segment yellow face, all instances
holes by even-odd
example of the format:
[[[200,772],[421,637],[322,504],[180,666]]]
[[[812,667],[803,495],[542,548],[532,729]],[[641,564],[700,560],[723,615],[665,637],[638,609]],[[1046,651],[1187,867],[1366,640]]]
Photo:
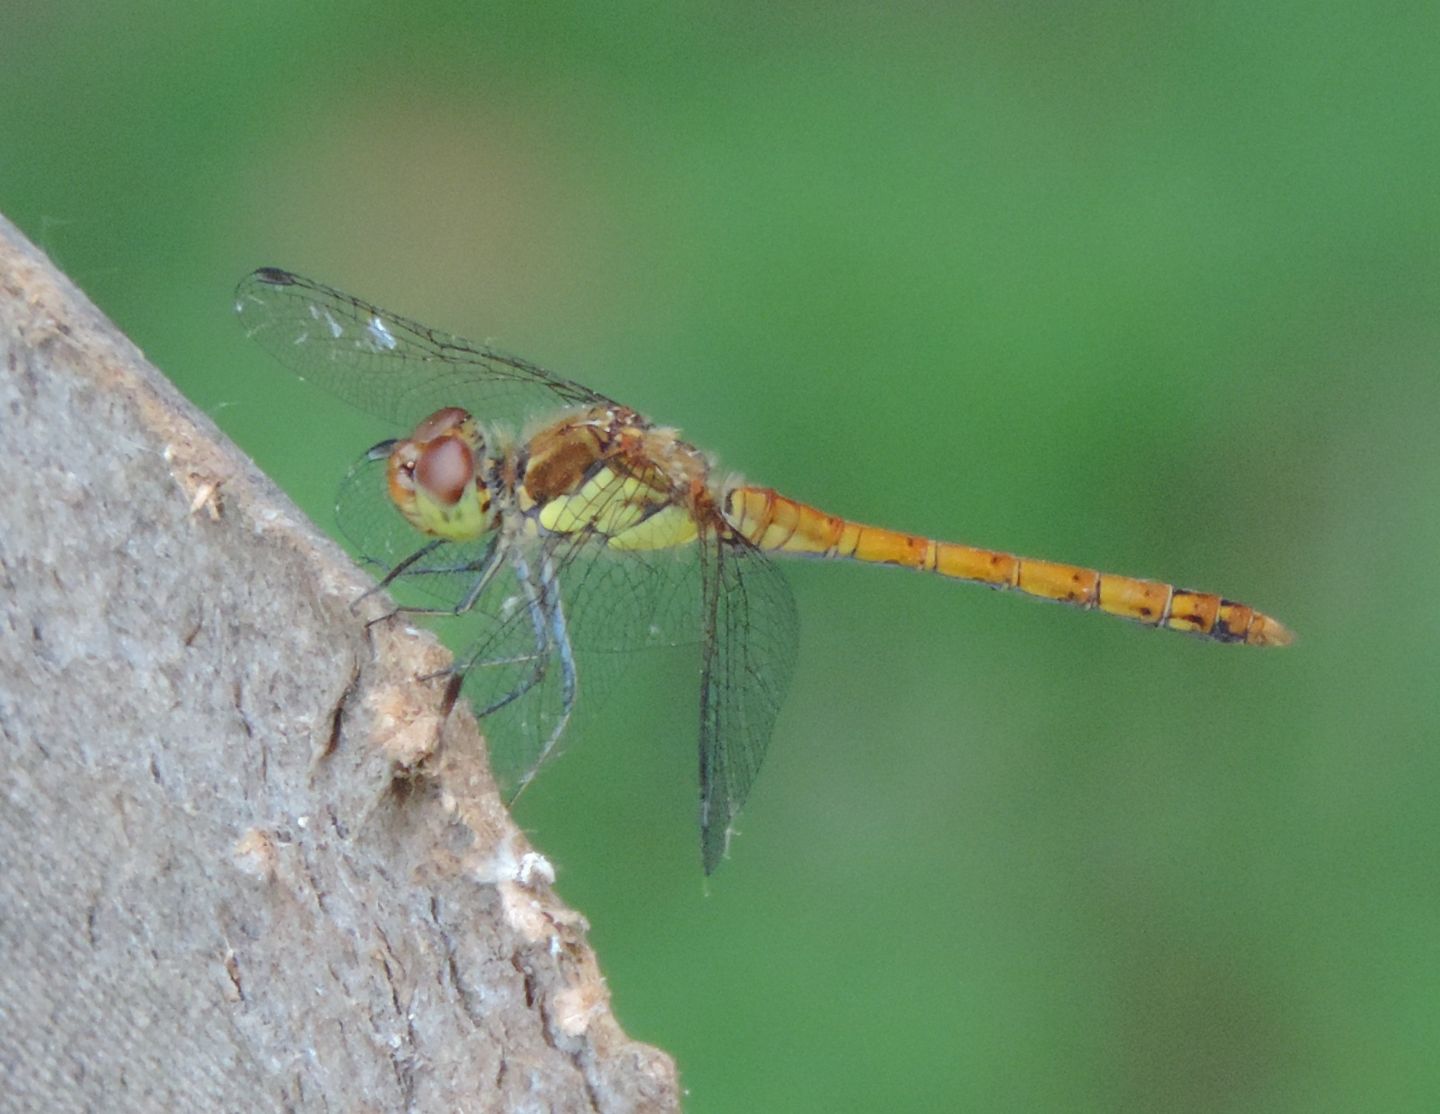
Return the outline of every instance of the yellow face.
[[[405,518],[420,532],[450,541],[468,541],[480,536],[493,526],[492,499],[480,470],[484,457],[484,439],[472,417],[463,409],[451,407],[436,411],[418,425],[410,438],[397,442],[389,454],[387,470],[390,497]]]

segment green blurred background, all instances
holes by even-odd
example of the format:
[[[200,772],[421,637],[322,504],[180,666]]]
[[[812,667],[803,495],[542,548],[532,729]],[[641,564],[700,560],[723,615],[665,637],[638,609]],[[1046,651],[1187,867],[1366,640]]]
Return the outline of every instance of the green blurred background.
[[[358,450],[389,432],[275,367],[229,316],[233,283],[258,263],[297,269],[419,319],[520,352],[674,424],[749,478],[863,520],[1220,591],[1270,610],[1302,635],[1289,652],[1222,647],[884,569],[793,567],[804,627],[800,669],[729,863],[705,885],[696,850],[693,719],[656,683],[539,780],[518,817],[560,869],[559,890],[589,917],[622,1023],[677,1055],[693,1110],[1440,1110],[1440,852],[1435,569],[1440,363],[1440,9],[1428,4],[976,4],[881,11],[862,5],[251,3],[15,5],[0,16],[0,205],[327,530],[334,485]]]

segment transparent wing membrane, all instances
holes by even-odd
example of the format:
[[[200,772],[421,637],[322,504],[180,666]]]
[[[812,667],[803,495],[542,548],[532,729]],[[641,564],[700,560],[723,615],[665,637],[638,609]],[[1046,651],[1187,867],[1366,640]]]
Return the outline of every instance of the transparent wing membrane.
[[[610,405],[608,398],[514,356],[435,330],[308,279],[278,269],[262,267],[243,280],[236,291],[236,309],[246,332],[283,364],[304,378],[312,380],[353,406],[407,428],[442,406],[460,406],[488,421],[517,429],[531,413],[569,406]]]
[[[748,797],[766,752],[778,712],[788,689],[798,649],[798,616],[791,588],[774,562],[742,539],[721,540],[712,537],[704,540],[699,553],[705,570],[702,580],[702,651],[699,754],[702,859],[706,873],[712,873],[725,856],[734,820]]]
[[[464,676],[462,690],[486,725],[493,772],[506,798],[513,801],[558,748],[579,700],[579,676],[566,636],[564,614],[552,582],[547,581],[539,564],[515,555],[497,575],[468,618],[479,631],[473,643],[457,653],[454,668]]]

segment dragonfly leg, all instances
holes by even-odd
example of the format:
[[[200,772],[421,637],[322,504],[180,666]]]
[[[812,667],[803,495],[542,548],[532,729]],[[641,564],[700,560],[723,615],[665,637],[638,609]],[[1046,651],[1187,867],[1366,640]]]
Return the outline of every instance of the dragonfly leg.
[[[471,610],[504,563],[505,550],[497,538],[488,548],[481,559],[451,570],[433,570],[447,572],[478,571],[479,575],[463,599],[452,608],[399,607],[371,623],[384,621],[401,614],[440,615],[459,615]],[[533,654],[487,662],[486,665],[516,664],[528,660],[533,665],[530,675],[510,692],[482,708],[477,708],[474,713],[481,718],[498,710],[522,696],[543,679],[548,655],[545,624],[538,616],[531,614],[531,625],[535,640]],[[442,702],[442,715],[447,718],[458,698],[466,675],[476,662],[475,656],[463,663],[420,677],[420,681],[430,681],[445,677],[449,678]],[[438,543],[431,543],[409,557],[378,585],[377,589],[392,581],[397,573],[407,568],[434,549]]]
[[[497,538],[479,560],[453,569],[429,569],[413,570],[412,575],[431,573],[453,574],[474,571],[480,574],[460,602],[452,607],[423,607],[405,606],[397,608],[373,622],[379,622],[400,614],[411,615],[459,615],[468,612],[489,585],[502,563],[504,554]],[[365,595],[367,596],[391,583],[399,572],[407,568],[435,547],[438,542],[425,547],[407,559]]]
[[[355,600],[352,608],[356,607],[372,595],[385,589],[419,560],[435,550],[443,542],[436,540],[427,544],[411,554],[388,571],[385,576],[372,587]]]
[[[537,590],[528,568],[520,558],[516,560],[517,569],[532,603],[532,613],[538,618],[542,616],[547,624],[549,644],[560,664],[562,712],[531,767],[521,778],[512,796],[512,801],[522,793],[551,754],[568,724],[575,706],[578,688],[577,671],[553,563],[548,553],[541,557],[539,586]]]

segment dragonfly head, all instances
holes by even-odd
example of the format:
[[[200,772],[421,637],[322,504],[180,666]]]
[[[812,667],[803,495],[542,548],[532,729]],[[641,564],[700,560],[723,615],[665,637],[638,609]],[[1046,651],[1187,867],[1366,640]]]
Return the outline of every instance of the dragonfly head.
[[[494,518],[491,495],[484,478],[485,438],[470,414],[461,408],[451,407],[436,411],[422,421],[409,438],[396,441],[390,449],[387,464],[389,496],[404,517],[420,532],[452,541],[469,541],[488,531]]]

